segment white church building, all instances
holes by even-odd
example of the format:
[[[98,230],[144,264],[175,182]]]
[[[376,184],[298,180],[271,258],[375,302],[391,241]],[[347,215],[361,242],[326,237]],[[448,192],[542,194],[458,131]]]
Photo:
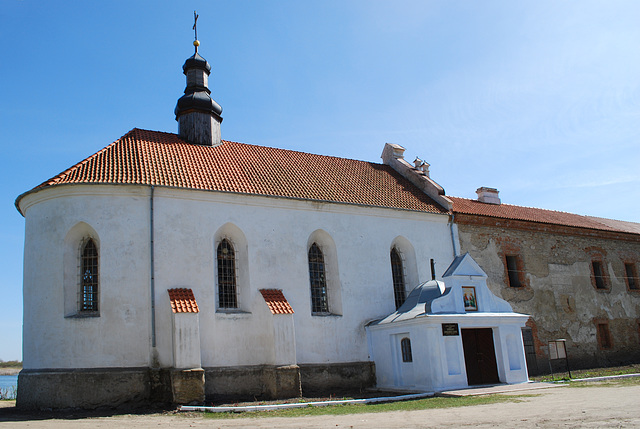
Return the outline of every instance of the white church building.
[[[25,408],[93,407],[134,402],[199,402],[230,397],[269,398],[293,397],[305,392],[374,387],[414,390],[467,386],[462,338],[467,329],[486,328],[497,353],[497,375],[490,382],[522,382],[527,380],[522,341],[517,329],[526,317],[512,313],[508,304],[494,300],[484,285],[476,284],[477,313],[466,310],[461,287],[474,285],[454,280],[459,272],[454,269],[442,296],[430,303],[453,315],[429,314],[401,322],[389,320],[390,314],[405,314],[405,299],[416,286],[445,275],[444,269],[457,260],[458,235],[451,216],[451,202],[429,175],[427,163],[406,163],[401,146],[385,144],[381,164],[292,151],[221,140],[222,108],[211,98],[208,87],[209,65],[197,51],[182,67],[188,84],[175,110],[179,134],[134,129],[101,150],[17,198],[16,206],[25,219],[23,354],[25,366],[19,376],[17,406]],[[404,333],[408,331],[414,348],[412,375],[399,381],[393,376],[392,354],[399,356]],[[375,338],[397,325],[398,345],[378,344]],[[473,283],[481,270],[467,255],[463,265],[476,270],[466,277]],[[461,336],[455,337],[450,329],[444,337],[444,325],[458,323]],[[455,355],[458,365],[453,371],[448,359]],[[425,373],[418,356],[431,366]],[[444,372],[434,370],[437,361]]]

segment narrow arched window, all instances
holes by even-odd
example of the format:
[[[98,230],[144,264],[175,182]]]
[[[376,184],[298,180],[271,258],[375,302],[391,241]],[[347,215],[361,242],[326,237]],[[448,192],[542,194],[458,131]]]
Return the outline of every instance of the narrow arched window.
[[[404,303],[405,299],[405,285],[404,278],[403,265],[401,257],[399,253],[395,247],[393,247],[390,254],[391,259],[391,263],[393,283],[395,303],[396,309],[397,309]]]
[[[80,261],[80,289],[79,310],[82,312],[98,312],[98,288],[99,282],[98,249],[93,239],[89,238],[82,246]]]
[[[411,344],[410,339],[405,337],[401,341],[401,347],[402,361],[405,362],[412,362],[412,355]]]
[[[236,278],[235,267],[235,252],[232,244],[227,239],[223,239],[220,243],[217,248],[218,286],[218,308],[237,308]]]
[[[323,254],[317,243],[313,243],[308,252],[309,271],[311,290],[312,313],[329,313],[325,270],[325,266]]]
[[[411,354],[411,340],[408,338],[403,338],[400,342],[400,349],[402,352],[402,362],[413,362],[413,357]]]

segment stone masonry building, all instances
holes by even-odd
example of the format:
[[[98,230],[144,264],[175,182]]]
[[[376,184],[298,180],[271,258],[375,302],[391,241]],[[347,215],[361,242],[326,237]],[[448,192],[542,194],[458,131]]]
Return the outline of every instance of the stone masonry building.
[[[640,261],[640,224],[540,209],[502,204],[495,189],[479,188],[477,200],[452,197],[454,222],[457,226],[461,252],[468,252],[488,274],[488,286],[496,294],[509,302],[516,312],[529,314],[528,330],[524,331],[528,355],[530,374],[549,370],[547,343],[551,340],[565,339],[570,364],[577,367],[608,366],[640,361],[640,283],[638,277],[638,265]]]

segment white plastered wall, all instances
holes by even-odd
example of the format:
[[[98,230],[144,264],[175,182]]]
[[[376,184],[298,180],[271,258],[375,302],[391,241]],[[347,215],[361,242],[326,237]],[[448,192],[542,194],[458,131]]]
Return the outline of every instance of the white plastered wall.
[[[200,341],[198,313],[187,312],[189,313],[172,313],[172,320],[173,324],[172,328],[173,340],[173,367],[180,369],[192,369],[201,367],[201,360]]]
[[[160,310],[168,305],[165,289],[186,286],[194,291],[200,310],[202,367],[267,364],[276,364],[276,356],[271,353],[273,338],[266,314],[258,309],[265,304],[258,289],[281,289],[294,309],[297,363],[321,363],[367,361],[368,355],[364,324],[391,312],[395,308],[389,256],[390,245],[397,236],[414,237],[418,276],[421,281],[430,278],[429,258],[434,258],[442,268],[448,266],[453,256],[447,216],[393,210],[258,197],[166,189],[156,189],[155,199],[156,275],[157,305]],[[240,312],[216,311],[216,290],[214,244],[217,231],[228,223],[240,230],[247,241],[247,265],[238,267],[238,271],[247,270],[245,277],[251,283],[237,285],[242,291]],[[307,255],[309,241],[318,230],[326,233],[335,243],[342,315],[312,316]],[[158,335],[158,350],[161,364],[167,361],[169,346],[164,338]],[[169,314],[158,311],[157,316],[157,331],[162,332],[170,321]]]
[[[181,287],[192,288],[199,306],[201,361],[203,367],[267,364],[280,364],[273,348],[273,335],[267,314],[257,308],[265,305],[259,289],[282,289],[293,309],[297,363],[330,363],[364,361],[369,359],[364,327],[366,323],[390,313],[395,309],[389,251],[395,239],[405,237],[414,248],[418,282],[430,279],[429,259],[436,259],[439,268],[448,266],[453,257],[447,216],[396,210],[164,188],[156,188],[154,193],[155,305],[157,349],[151,351],[149,187],[70,185],[42,190],[25,196],[20,203],[26,218],[24,355],[26,368],[53,368],[173,366],[171,312],[167,290]],[[97,233],[100,244],[100,318],[65,318],[63,284],[63,244],[68,232],[80,222],[84,222]],[[334,241],[342,315],[311,316],[307,245],[314,232],[321,230]],[[238,275],[241,311],[216,311],[215,245],[222,232],[229,232],[236,241],[240,231],[246,243],[238,247]]]
[[[25,369],[48,368],[145,367],[150,365],[150,319],[149,228],[148,223],[149,211],[148,188],[129,186],[114,187],[67,185],[44,190],[24,196],[20,204],[25,217],[23,354]],[[64,317],[74,313],[70,308],[74,306],[75,296],[68,297],[65,309],[65,239],[73,254],[79,244],[69,243],[76,235],[79,240],[86,234],[96,234],[99,245],[99,317]],[[77,261],[72,262],[66,281],[76,278]]]
[[[377,388],[391,389],[431,391],[439,391],[464,387],[468,387],[464,356],[464,350],[461,333],[462,329],[491,328],[493,332],[494,344],[499,380],[503,383],[518,383],[527,382],[528,378],[520,329],[526,322],[527,316],[512,313],[507,315],[497,313],[487,314],[477,313],[456,315],[431,315],[383,325],[373,325],[368,328],[371,341],[372,357],[376,364]],[[412,340],[414,383],[407,383],[398,377],[399,346],[394,349],[393,344],[399,342],[399,334],[410,333]],[[458,323],[459,332],[458,336],[443,336],[442,331],[442,323]]]

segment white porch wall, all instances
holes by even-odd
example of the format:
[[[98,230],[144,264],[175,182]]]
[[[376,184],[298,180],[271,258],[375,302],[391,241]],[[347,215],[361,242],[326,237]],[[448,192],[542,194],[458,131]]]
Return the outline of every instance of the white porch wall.
[[[379,325],[372,325],[368,328],[373,356],[376,364],[377,387],[395,389],[407,387],[398,382],[396,364],[399,358],[397,350],[393,350],[392,343],[399,341],[396,335],[409,332],[412,344],[415,379],[414,390],[439,391],[464,387],[468,386],[466,373],[462,335],[462,329],[485,328],[492,328],[497,367],[500,383],[520,383],[528,381],[521,331],[526,322],[528,316],[514,313],[479,313],[430,315],[402,321]],[[442,323],[457,323],[459,330],[459,336],[442,336]]]

